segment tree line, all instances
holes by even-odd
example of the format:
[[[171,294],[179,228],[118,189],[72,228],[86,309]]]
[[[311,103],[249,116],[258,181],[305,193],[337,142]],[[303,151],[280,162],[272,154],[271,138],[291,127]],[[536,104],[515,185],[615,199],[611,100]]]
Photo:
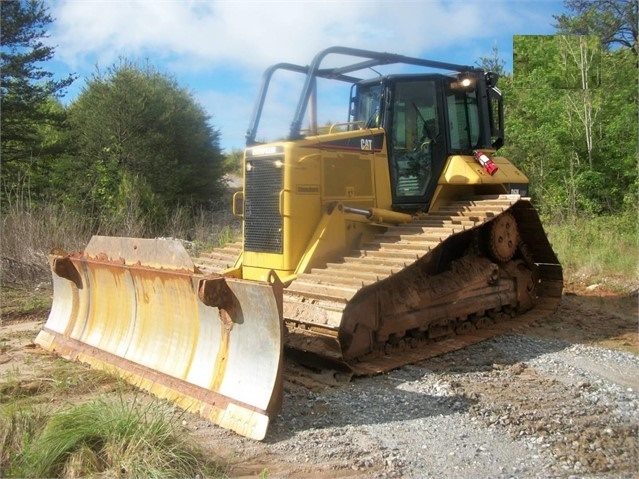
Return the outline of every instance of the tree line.
[[[496,48],[491,56],[482,58],[480,64],[503,74],[499,86],[504,91],[506,124],[506,145],[502,153],[524,171],[530,179],[533,198],[544,215],[558,221],[579,216],[615,215],[624,212],[636,212],[639,188],[638,173],[638,66],[637,29],[639,14],[637,0],[570,0],[563,2],[568,13],[555,16],[557,35],[514,36],[513,41],[513,73],[505,73]]]
[[[505,83],[508,145],[504,152],[522,167],[531,180],[533,194],[545,212],[560,219],[580,215],[615,214],[637,205],[637,123],[638,113],[637,90],[637,57],[632,49],[624,48],[608,51],[602,45],[597,35],[555,35],[544,37],[514,37],[514,73]]]
[[[55,52],[43,43],[52,20],[42,0],[12,0],[1,2],[1,25],[0,34],[1,100],[2,208],[48,203],[59,203],[93,220],[98,230],[101,222],[135,216],[160,230],[176,205],[189,208],[207,207],[224,193],[223,177],[238,161],[237,151],[224,156],[219,145],[220,135],[201,106],[174,79],[148,65],[138,65],[123,59],[108,69],[94,73],[75,100],[65,107],[59,98],[70,84],[78,79],[73,75],[57,80],[44,68]],[[514,72],[505,72],[496,47],[491,58],[480,58],[481,65],[503,75],[499,85],[504,93],[506,108],[506,146],[502,152],[530,177],[533,197],[542,213],[559,220],[582,215],[616,214],[636,208],[639,183],[637,172],[638,65],[637,34],[637,0],[568,0],[563,3],[568,13],[555,17],[557,36],[514,36]]]
[[[53,21],[41,0],[1,1],[1,58],[2,208],[20,205],[27,206],[55,202],[92,220],[98,230],[104,222],[111,223],[131,218],[145,222],[150,229],[160,230],[176,206],[190,208],[206,207],[224,192],[223,176],[229,168],[219,144],[220,134],[210,123],[210,117],[185,88],[180,87],[174,79],[148,65],[137,65],[124,59],[104,71],[97,71],[87,80],[78,97],[65,107],[59,97],[76,78],[73,74],[62,80],[54,80],[44,67],[55,51],[43,43],[48,25]]]

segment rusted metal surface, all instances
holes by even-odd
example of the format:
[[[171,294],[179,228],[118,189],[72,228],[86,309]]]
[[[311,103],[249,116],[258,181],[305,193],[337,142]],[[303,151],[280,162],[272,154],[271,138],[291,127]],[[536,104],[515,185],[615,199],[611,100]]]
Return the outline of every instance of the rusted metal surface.
[[[90,253],[50,257],[54,286],[54,298],[51,312],[45,327],[35,341],[44,348],[71,359],[77,359],[99,368],[116,371],[132,383],[247,437],[263,439],[270,420],[281,408],[283,328],[280,305],[270,284],[198,274],[185,252],[172,240],[163,249],[162,240],[114,239],[112,251],[107,237],[91,242]],[[158,253],[153,266],[142,262]]]
[[[463,347],[551,313],[558,306],[563,287],[561,267],[546,237],[536,212],[530,202],[515,196],[506,195],[453,202],[436,212],[427,214],[409,224],[391,227],[372,242],[337,263],[313,270],[298,277],[284,292],[284,317],[288,331],[287,346],[296,350],[296,357],[304,360],[307,354],[315,366],[323,356],[328,366],[346,368],[357,374],[374,374]]]
[[[465,328],[459,325],[443,337],[430,339],[426,338],[411,340],[387,347],[384,351],[380,351],[364,357],[359,361],[350,363],[349,369],[354,375],[363,376],[379,374],[408,364],[412,364],[473,345],[498,335],[520,331],[549,315],[556,310],[559,301],[548,298],[543,298],[534,309],[513,318],[503,317],[494,320],[488,316],[481,316],[465,322],[469,327]]]
[[[121,264],[143,266],[147,268],[182,270],[190,272],[194,272],[194,263],[179,240],[169,239],[130,238],[122,237],[111,237],[95,235],[91,239],[83,252],[83,256],[104,261],[111,261]]]
[[[515,254],[519,245],[519,236],[517,230],[517,225],[514,217],[510,212],[506,212],[493,219],[494,224],[490,231],[490,237],[489,244],[492,256],[501,262],[508,262]]]

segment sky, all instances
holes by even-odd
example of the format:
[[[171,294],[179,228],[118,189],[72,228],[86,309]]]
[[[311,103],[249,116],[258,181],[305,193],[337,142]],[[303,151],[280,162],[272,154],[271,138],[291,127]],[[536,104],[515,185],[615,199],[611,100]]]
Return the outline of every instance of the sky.
[[[245,134],[250,121],[264,69],[275,63],[284,62],[307,65],[320,50],[337,45],[398,54],[467,65],[476,65],[481,57],[489,57],[496,46],[508,72],[512,70],[512,35],[553,34],[554,15],[564,13],[562,0],[205,0],[44,0],[54,21],[49,27],[47,42],[55,47],[54,60],[45,68],[61,78],[73,73],[79,77],[61,100],[67,105],[80,95],[88,79],[98,71],[104,72],[124,59],[140,65],[148,65],[176,80],[179,86],[186,89],[211,118],[211,125],[220,132],[220,145],[226,153],[245,147]],[[347,98],[343,98],[339,111],[334,104],[326,113],[331,121],[346,121]],[[287,78],[279,85],[280,93],[288,91]]]

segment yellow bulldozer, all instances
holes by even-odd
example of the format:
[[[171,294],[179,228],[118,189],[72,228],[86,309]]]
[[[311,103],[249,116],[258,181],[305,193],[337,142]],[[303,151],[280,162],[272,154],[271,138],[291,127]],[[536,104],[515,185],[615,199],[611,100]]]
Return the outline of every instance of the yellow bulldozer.
[[[528,178],[497,151],[503,145],[503,102],[496,75],[479,68],[346,47],[332,47],[318,53],[308,66],[280,62],[266,70],[246,137],[242,190],[233,195],[232,212],[243,220],[243,240],[192,259],[178,240],[94,236],[83,252],[69,253],[54,250],[50,256],[54,289],[52,312],[35,342],[48,350],[121,375],[132,383],[239,434],[263,440],[269,423],[281,409],[284,350],[297,360],[318,367],[346,370],[355,375],[375,374],[489,337],[496,323],[549,314],[557,308],[563,289],[562,269],[528,196]],[[300,87],[288,133],[279,131],[279,141],[261,142],[258,129],[275,74],[298,78]],[[319,86],[334,97],[341,88],[347,92],[347,121],[318,126]]]

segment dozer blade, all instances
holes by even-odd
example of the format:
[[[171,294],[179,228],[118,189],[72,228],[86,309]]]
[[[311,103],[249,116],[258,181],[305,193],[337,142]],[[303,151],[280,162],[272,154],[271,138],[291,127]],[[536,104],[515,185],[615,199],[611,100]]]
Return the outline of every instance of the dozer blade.
[[[269,422],[281,408],[283,329],[281,313],[281,283],[267,284],[198,273],[186,251],[178,241],[104,237],[94,236],[83,254],[50,254],[54,291],[52,308],[45,326],[36,339],[37,344],[68,359],[79,360],[94,367],[118,373],[131,383],[156,395],[173,401],[186,410],[197,413],[217,424],[247,437],[260,440],[264,438]]]

